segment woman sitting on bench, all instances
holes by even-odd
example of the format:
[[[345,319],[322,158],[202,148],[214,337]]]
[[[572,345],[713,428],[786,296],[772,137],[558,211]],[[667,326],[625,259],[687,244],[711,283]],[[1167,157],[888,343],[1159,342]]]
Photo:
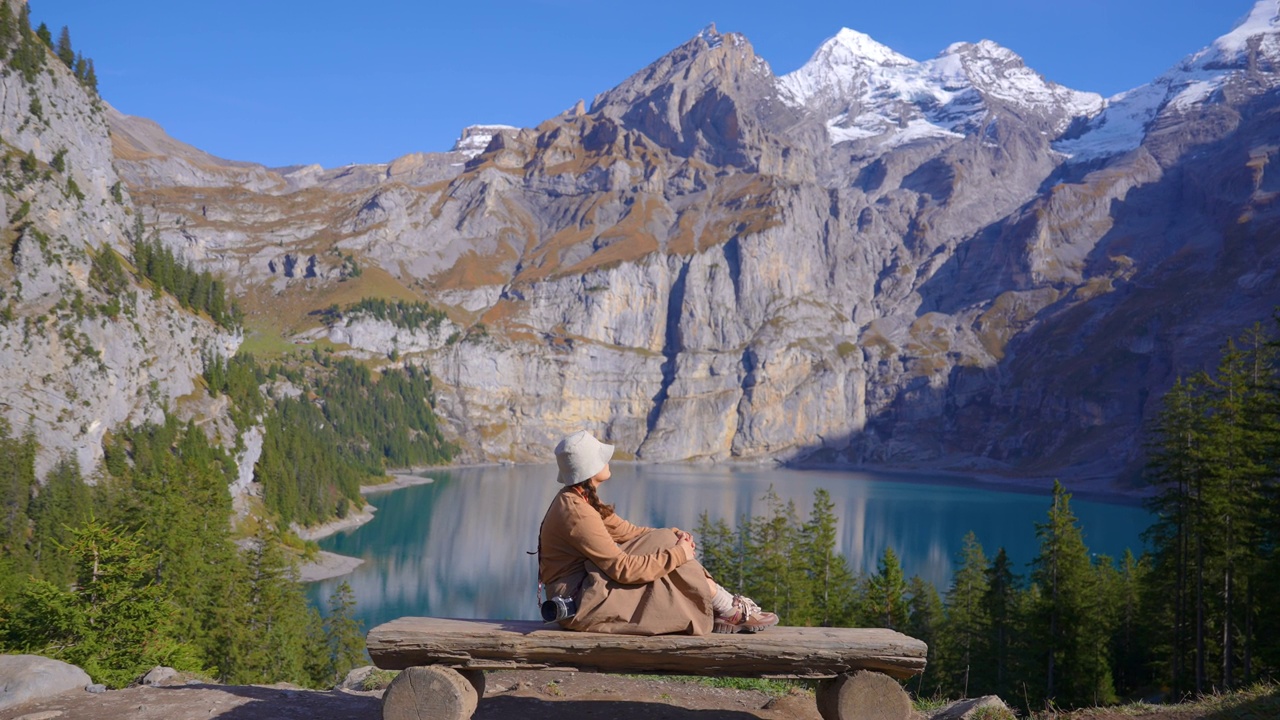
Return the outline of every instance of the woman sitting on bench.
[[[609,465],[615,446],[602,443],[584,430],[565,437],[554,450],[559,467],[558,481],[567,486],[557,493],[546,513],[539,534],[539,578],[549,596],[575,599],[576,613],[558,620],[561,626],[569,630],[641,635],[757,632],[777,624],[779,618],[743,596],[731,594],[714,581],[696,560],[693,536],[681,530],[638,527],[617,516],[612,507],[601,502],[596,489],[611,476]]]

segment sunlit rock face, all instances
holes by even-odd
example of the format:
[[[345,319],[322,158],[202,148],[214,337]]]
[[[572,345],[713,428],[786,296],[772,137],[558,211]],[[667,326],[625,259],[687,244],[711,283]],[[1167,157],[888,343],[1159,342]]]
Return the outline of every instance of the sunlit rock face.
[[[6,251],[0,263],[0,414],[15,437],[30,433],[39,445],[35,466],[40,478],[61,458],[76,460],[89,481],[103,455],[102,439],[120,426],[163,421],[167,413],[206,420],[205,429],[229,442],[234,429],[226,418],[225,400],[218,404],[198,387],[207,357],[232,355],[241,339],[182,309],[174,299],[139,286],[130,278],[117,287],[105,285],[93,269],[94,259],[112,251],[129,258],[130,197],[113,166],[113,148],[108,133],[108,106],[81,86],[66,67],[51,56],[30,83],[21,72],[6,67],[0,75],[0,131],[7,153],[4,176],[0,181],[0,217],[5,225]]]
[[[439,408],[468,459],[534,460],[562,434],[585,426],[610,437],[625,455],[647,459],[914,463],[1018,474],[1113,476],[1140,468],[1144,429],[1173,379],[1206,364],[1224,339],[1280,304],[1274,245],[1280,184],[1268,166],[1276,152],[1276,0],[1263,0],[1243,24],[1151,84],[1110,100],[1052,83],[994,42],[957,43],[924,62],[907,58],[854,31],[840,31],[801,69],[779,78],[743,37],[709,28],[583,107],[529,128],[471,128],[454,152],[406,156],[387,165],[276,169],[212,160],[131,118],[111,115],[117,168],[156,218],[164,239],[200,265],[222,272],[257,313],[268,313],[303,340],[325,337],[346,352],[429,364],[435,374]],[[448,329],[422,333],[316,313],[331,297],[416,297],[448,312]]]

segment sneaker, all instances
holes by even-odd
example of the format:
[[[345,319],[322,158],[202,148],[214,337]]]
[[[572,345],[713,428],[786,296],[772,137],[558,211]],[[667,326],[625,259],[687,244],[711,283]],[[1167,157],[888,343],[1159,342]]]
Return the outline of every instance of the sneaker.
[[[748,598],[738,595],[734,595],[732,603],[733,609],[726,615],[715,618],[713,632],[725,634],[746,632],[751,633],[759,632],[778,623],[779,619],[776,614],[769,612],[764,612],[758,605]]]

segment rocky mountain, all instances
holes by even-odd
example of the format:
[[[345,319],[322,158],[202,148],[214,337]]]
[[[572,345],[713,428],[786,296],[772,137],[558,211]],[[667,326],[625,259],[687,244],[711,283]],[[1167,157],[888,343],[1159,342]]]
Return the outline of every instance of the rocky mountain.
[[[585,106],[525,129],[488,126],[467,130],[452,153],[419,153],[374,166],[272,168],[220,160],[169,138],[155,124],[104,109],[117,171],[163,241],[194,263],[222,274],[244,300],[250,336],[279,336],[297,343],[327,342],[352,355],[428,364],[436,375],[440,409],[471,459],[545,460],[556,437],[586,426],[618,442],[620,453],[650,460],[763,460],[917,464],[1026,475],[1129,477],[1140,466],[1142,430],[1175,377],[1208,363],[1226,337],[1280,305],[1276,274],[1277,179],[1268,166],[1280,147],[1276,65],[1280,0],[1262,0],[1241,25],[1148,85],[1108,100],[1051,83],[1009,50],[988,41],[954,44],[929,61],[913,61],[852,30],[841,30],[801,69],[779,78],[744,37],[711,26]],[[365,297],[426,301],[448,315],[432,327],[405,328],[358,313],[317,313]]]
[[[74,459],[88,472],[101,460],[103,437],[120,425],[162,420],[167,412],[214,421],[209,428],[225,434],[233,431],[229,422],[219,422],[220,409],[197,385],[207,356],[234,354],[241,338],[181,308],[172,297],[142,286],[128,273],[112,276],[98,263],[111,253],[129,257],[130,199],[114,168],[105,105],[50,52],[35,69],[18,70],[6,46],[0,81],[0,148],[4,166],[0,182],[0,217],[7,249],[0,261],[0,413],[14,435],[33,433],[42,447],[35,466],[41,475],[63,456]]]
[[[785,101],[825,119],[832,144],[867,139],[879,147],[895,147],[928,137],[961,138],[980,130],[988,116],[1003,113],[1015,115],[1022,121],[1057,137],[1075,120],[1094,116],[1102,109],[1103,99],[1095,94],[1076,91],[1049,82],[1029,68],[1019,56],[991,41],[953,44],[932,60],[918,63],[858,32],[846,28],[822,45],[806,65],[778,80]]]

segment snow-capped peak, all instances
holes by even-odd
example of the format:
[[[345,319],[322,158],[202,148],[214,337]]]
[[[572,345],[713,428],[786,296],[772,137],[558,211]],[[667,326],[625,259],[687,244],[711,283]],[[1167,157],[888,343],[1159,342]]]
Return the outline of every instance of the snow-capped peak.
[[[1017,54],[991,41],[953,44],[934,59],[918,62],[896,52],[858,32],[846,29],[824,43],[805,66],[779,79],[782,98],[794,106],[801,106],[826,117],[831,143],[876,138],[879,145],[888,147],[930,137],[960,138],[982,126],[994,102],[1019,108],[1042,118],[1047,131],[1062,132],[1075,117],[1093,115],[1103,108],[1102,98],[1092,93],[1081,93],[1049,82],[1027,67]]]
[[[848,28],[842,28],[836,35],[825,42],[814,55],[813,60],[825,55],[833,59],[837,58],[849,64],[871,64],[883,66],[894,65],[912,65],[915,61],[876,41],[868,35]]]
[[[1023,58],[1013,51],[993,41],[984,39],[976,43],[954,43],[933,61],[937,69],[934,74],[945,81],[949,74],[956,75],[954,65],[958,60],[963,72],[963,77],[984,95],[1018,107],[1037,109],[1055,117],[1059,130],[1064,129],[1074,117],[1095,115],[1102,110],[1104,103],[1102,97],[1094,93],[1078,91],[1047,81],[1043,76],[1026,66]],[[959,77],[949,82],[964,82]]]
[[[911,67],[918,65],[915,61],[894,51],[863,33],[843,27],[836,35],[823,42],[803,67],[779,79],[784,98],[796,106],[808,105],[813,99],[847,95],[856,91],[870,75],[880,68],[891,67]]]
[[[505,132],[513,132],[519,129],[513,126],[500,124],[470,125],[464,129],[452,149],[453,152],[460,152],[470,159],[484,152],[495,135]]]
[[[1058,143],[1055,148],[1078,161],[1109,157],[1133,150],[1142,143],[1150,126],[1158,117],[1186,112],[1222,98],[1222,88],[1237,78],[1248,76],[1253,87],[1264,89],[1280,86],[1280,0],[1259,0],[1248,15],[1230,31],[1202,50],[1189,56],[1154,81],[1111,98],[1105,111],[1091,121],[1087,131],[1074,139]]]
[[[1022,58],[1011,50],[991,40],[984,39],[976,43],[962,42],[954,43],[941,53],[941,55],[964,55],[969,57],[978,58],[999,62],[1010,62],[1023,64]]]
[[[1280,31],[1280,0],[1259,0],[1249,14],[1235,26],[1233,30],[1219,38],[1213,44],[1213,49],[1225,56],[1237,56],[1246,51],[1250,40],[1259,36],[1270,36],[1270,40],[1274,43],[1276,34]]]

